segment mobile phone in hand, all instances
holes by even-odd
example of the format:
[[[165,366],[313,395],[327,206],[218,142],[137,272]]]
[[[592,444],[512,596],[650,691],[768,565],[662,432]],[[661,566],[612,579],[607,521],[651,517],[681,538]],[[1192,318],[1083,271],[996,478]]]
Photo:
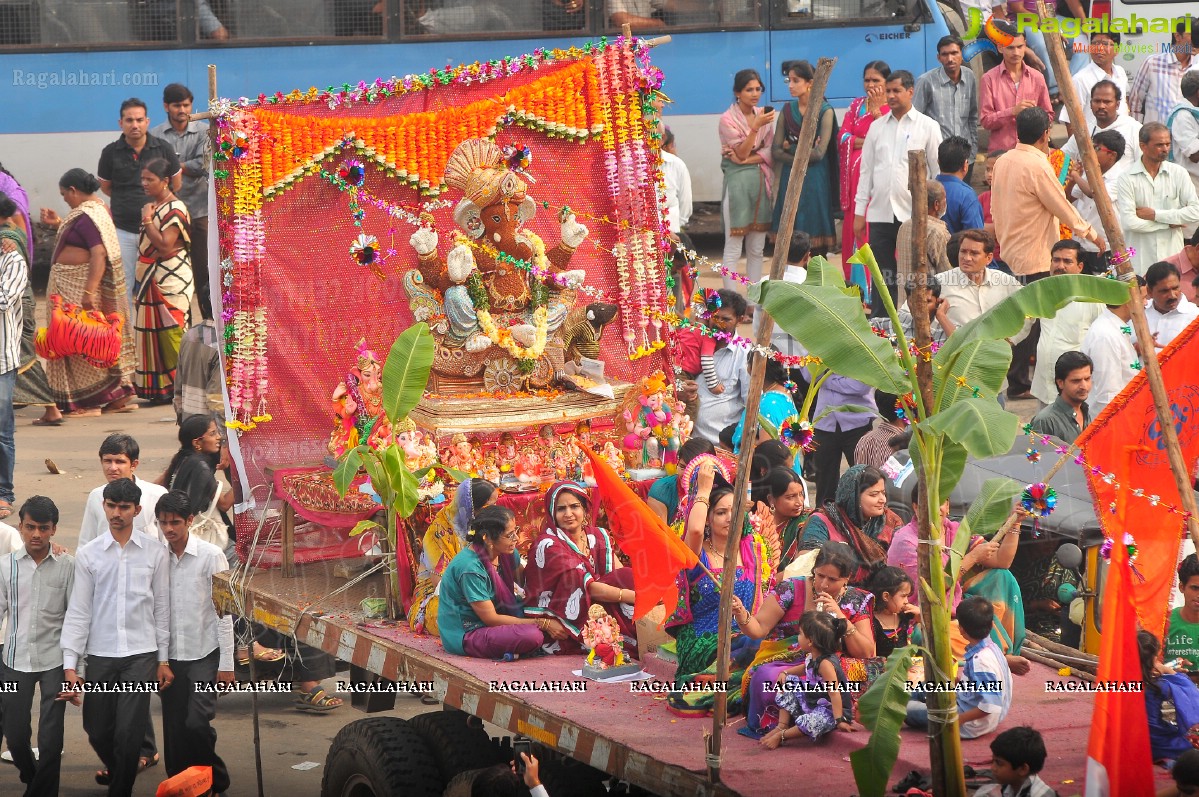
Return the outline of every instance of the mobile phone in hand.
[[[774,106],[770,105],[766,105],[763,109],[764,114],[768,114],[774,112]]]
[[[532,744],[531,739],[523,737],[516,737],[513,741],[513,745],[514,763],[516,774],[523,777],[526,766],[525,761],[521,753],[532,756]]]

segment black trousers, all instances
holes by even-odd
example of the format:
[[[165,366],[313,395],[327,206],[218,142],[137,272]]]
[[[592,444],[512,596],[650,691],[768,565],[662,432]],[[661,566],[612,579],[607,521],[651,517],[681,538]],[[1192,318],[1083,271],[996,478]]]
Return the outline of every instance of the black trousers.
[[[1038,320],[1033,323],[1028,336],[1014,347],[1012,351],[1012,359],[1007,376],[1008,385],[1007,390],[1008,397],[1013,397],[1029,392],[1031,385],[1031,376],[1030,361],[1035,357],[1040,335],[1040,324]],[[1049,272],[1042,272],[1035,274],[1016,277],[1025,285],[1049,276]],[[1048,363],[1046,367],[1053,368],[1054,363]]]
[[[854,452],[857,443],[872,429],[872,424],[867,423],[861,427],[842,431],[838,423],[835,431],[814,430],[815,451],[811,454],[816,474],[816,506],[820,507],[825,503],[834,499],[840,476],[840,463],[843,456],[851,468],[855,463]]]
[[[131,797],[137,773],[139,752],[146,732],[150,692],[120,693],[96,693],[84,695],[82,715],[84,729],[93,748],[111,775],[107,794],[111,797]],[[87,682],[95,684],[140,684],[152,682],[156,674],[157,653],[152,652],[117,658],[88,655]]]
[[[897,265],[896,250],[898,234],[901,223],[896,218],[889,222],[869,222],[869,243],[884,279],[884,284],[890,295],[893,304],[897,304]],[[887,316],[880,292],[884,286],[873,284],[871,297],[872,317]]]
[[[62,666],[39,672],[21,672],[0,664],[0,678],[6,682],[15,682],[18,686],[18,692],[3,694],[3,733],[21,780],[26,786],[24,797],[53,797],[59,793],[60,774],[64,735],[65,702],[56,700],[62,686],[64,672]],[[40,687],[40,710],[38,728],[39,759],[35,760],[31,745],[31,713],[35,688]]]
[[[210,294],[208,243],[209,221],[207,217],[192,219],[192,238],[190,252],[194,282],[195,292],[204,319],[213,319]]]
[[[165,765],[167,776],[174,776],[194,765],[212,767],[213,794],[225,793],[229,787],[229,774],[225,764],[216,752],[217,733],[210,723],[216,715],[217,694],[212,691],[197,691],[196,684],[212,684],[216,681],[219,658],[219,647],[201,659],[189,661],[171,660],[170,665],[175,678],[171,686],[159,693],[162,707]]]

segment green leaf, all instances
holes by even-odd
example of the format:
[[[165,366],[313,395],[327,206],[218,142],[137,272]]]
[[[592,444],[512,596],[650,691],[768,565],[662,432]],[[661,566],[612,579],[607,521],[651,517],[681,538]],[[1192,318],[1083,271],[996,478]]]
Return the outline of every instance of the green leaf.
[[[861,797],[885,797],[890,777],[899,753],[901,729],[905,718],[909,696],[905,687],[917,647],[911,645],[895,649],[888,659],[885,671],[858,700],[861,721],[871,732],[870,739],[864,747],[849,754],[856,784]]]
[[[371,481],[371,486],[379,497],[381,502],[386,506],[393,498],[393,491],[388,474],[379,454],[373,450],[369,450],[362,458],[362,465],[366,470]]]
[[[415,476],[404,468],[399,474],[395,496],[391,506],[398,516],[406,518],[412,515],[419,502],[419,482]]]
[[[979,398],[961,401],[931,416],[919,424],[925,432],[962,445],[971,456],[982,459],[1010,451],[1019,427],[1019,418],[999,406],[993,398]]]
[[[934,380],[935,412],[945,409],[961,400],[974,398],[973,389],[978,388],[980,397],[995,398],[1003,384],[1011,359],[1011,347],[1005,340],[974,340],[954,351],[945,360],[941,360],[941,352],[934,356]],[[966,385],[959,384],[957,377],[962,377]]]
[[[859,301],[832,287],[818,287],[768,280],[750,287],[750,299],[763,305],[779,326],[835,373],[856,379],[872,387],[898,395],[903,395],[913,390],[910,380],[898,362],[893,347],[872,332]]]
[[[831,287],[842,289],[847,287],[844,279],[842,266],[829,263],[823,256],[818,255],[811,258],[807,266],[807,276],[803,284],[812,287]]]
[[[373,520],[367,519],[358,522],[349,532],[350,537],[358,536],[366,532],[375,529],[386,531],[380,524]]]
[[[825,408],[823,412],[815,418],[812,422],[814,424],[832,413],[839,412],[866,414],[876,415],[876,411],[860,405],[847,404]]]
[[[974,340],[1001,340],[1018,334],[1028,317],[1041,318],[1052,317],[1058,310],[1074,301],[1100,302],[1113,305],[1126,303],[1130,296],[1127,284],[1104,278],[1081,274],[1055,276],[1031,282],[977,318],[958,328],[936,355],[945,363],[952,354]]]
[[[961,560],[968,550],[971,539],[975,534],[985,534],[997,530],[1009,515],[1014,503],[1021,493],[1022,487],[1013,480],[1006,477],[997,477],[986,480],[979,494],[972,503],[955,536],[952,547],[956,555],[950,557],[949,579],[954,584],[958,578]]]
[[[344,453],[333,473],[334,486],[340,496],[345,497],[352,482],[362,465],[362,459],[357,446]]]
[[[941,446],[942,450],[938,493],[942,500],[946,499],[957,485],[964,471],[968,456],[964,447],[957,443],[947,440],[943,440]],[[909,454],[912,458],[914,470],[918,473],[925,472],[926,468],[922,461],[923,456],[918,445],[914,442],[909,449]]]
[[[413,325],[400,334],[394,342],[384,365],[382,377],[384,411],[394,425],[405,418],[420,401],[427,385],[435,352],[435,344],[427,325],[422,322]]]

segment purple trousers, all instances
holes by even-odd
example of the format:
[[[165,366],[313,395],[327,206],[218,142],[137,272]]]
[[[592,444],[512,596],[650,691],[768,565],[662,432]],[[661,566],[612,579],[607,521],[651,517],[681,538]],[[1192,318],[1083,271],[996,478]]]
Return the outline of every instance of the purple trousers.
[[[533,624],[522,624],[486,627],[467,632],[463,639],[463,648],[467,656],[488,659],[502,659],[506,653],[522,655],[535,651],[543,644],[545,638],[540,628]]]

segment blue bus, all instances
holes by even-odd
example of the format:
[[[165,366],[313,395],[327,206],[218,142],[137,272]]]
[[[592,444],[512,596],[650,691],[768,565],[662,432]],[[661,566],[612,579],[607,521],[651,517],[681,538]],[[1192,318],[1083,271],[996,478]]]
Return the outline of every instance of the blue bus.
[[[778,66],[783,60],[838,56],[828,93],[830,103],[842,110],[860,91],[863,64],[878,58],[918,74],[936,65],[935,42],[948,31],[945,13],[931,0],[1,0],[0,5],[0,79],[7,113],[0,115],[0,160],[26,187],[34,207],[58,204],[56,180],[65,169],[79,165],[94,171],[102,147],[119,136],[118,109],[123,99],[136,95],[147,103],[152,126],[165,120],[160,94],[167,83],[182,82],[195,92],[197,111],[206,107],[208,64],[217,65],[218,93],[227,98],[351,83],[528,52],[539,47],[562,47],[616,34],[627,21],[638,36],[672,36],[652,57],[667,77],[664,89],[673,102],[664,113],[678,140],[678,151],[691,168],[696,201],[719,201],[720,181],[716,120],[732,101],[732,75],[741,68],[756,67],[767,82],[767,102],[778,106],[790,99]]]

